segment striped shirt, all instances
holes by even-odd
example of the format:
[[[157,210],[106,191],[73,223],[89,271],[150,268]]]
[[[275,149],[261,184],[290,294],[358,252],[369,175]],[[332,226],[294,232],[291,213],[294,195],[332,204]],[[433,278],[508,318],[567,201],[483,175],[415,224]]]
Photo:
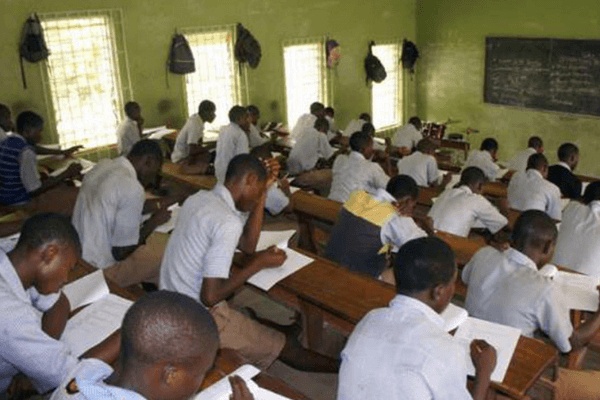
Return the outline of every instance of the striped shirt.
[[[2,178],[0,184],[0,204],[7,205],[13,205],[27,203],[30,199],[29,193],[40,188],[42,184],[37,171],[37,166],[36,155],[34,150],[21,135],[14,133],[0,143],[0,177]]]

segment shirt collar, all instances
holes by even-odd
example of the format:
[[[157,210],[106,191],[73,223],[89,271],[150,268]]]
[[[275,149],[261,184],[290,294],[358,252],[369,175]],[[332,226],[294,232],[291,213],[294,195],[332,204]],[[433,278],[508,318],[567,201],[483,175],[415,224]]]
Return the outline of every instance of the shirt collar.
[[[0,276],[7,282],[10,287],[11,291],[19,298],[27,303],[31,304],[31,300],[28,295],[12,263],[5,252],[0,252],[0,266],[4,266],[0,270]]]
[[[444,319],[435,311],[430,307],[421,301],[408,296],[398,294],[392,300],[389,305],[390,308],[396,310],[403,310],[409,309],[417,311],[421,313],[433,323],[443,329],[444,323]]]
[[[223,200],[231,210],[233,212],[237,215],[243,215],[244,213],[238,210],[235,205],[233,198],[230,191],[221,183],[217,183],[213,189],[212,188],[213,193]]]
[[[569,165],[564,162],[560,161],[557,165],[559,165],[565,168],[570,171],[571,171],[571,169]]]
[[[367,160],[366,159],[362,153],[356,151],[352,151],[349,156],[351,158],[363,160]]]
[[[521,252],[511,247],[505,252],[506,257],[511,261],[519,265],[524,267],[529,268],[537,272],[538,270],[537,265],[527,256]]]
[[[538,170],[534,168],[531,168],[526,171],[526,172],[528,176],[532,176],[532,175],[542,179],[544,179],[543,176]]]
[[[132,163],[130,161],[126,156],[121,156],[116,159],[117,163],[118,162],[129,172],[131,176],[137,179],[137,172],[134,167]]]
[[[459,186],[457,189],[462,191],[466,193],[467,194],[473,194],[472,190],[471,189],[468,185],[461,185],[463,186]]]

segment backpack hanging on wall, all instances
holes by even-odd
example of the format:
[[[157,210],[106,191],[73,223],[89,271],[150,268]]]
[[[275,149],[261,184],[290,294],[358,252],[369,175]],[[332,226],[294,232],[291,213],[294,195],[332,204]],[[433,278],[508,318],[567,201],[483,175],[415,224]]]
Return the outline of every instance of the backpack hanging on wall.
[[[172,39],[169,55],[167,63],[169,71],[172,73],[182,75],[195,72],[195,60],[192,51],[186,38],[181,34],[175,33]]]
[[[260,44],[251,33],[241,23],[237,23],[237,37],[234,50],[235,59],[241,64],[246,63],[254,70],[260,63],[262,52]]]
[[[34,12],[26,21],[23,27],[22,36],[19,47],[20,63],[22,80],[24,89],[27,89],[26,79],[23,61],[23,58],[29,62],[34,63],[47,59],[50,53],[47,47],[44,36],[42,27],[38,16]]]
[[[372,48],[375,44],[372,40],[369,44],[369,51],[364,61],[365,68],[366,74],[366,78],[367,86],[370,80],[371,81],[378,83],[382,82],[387,76],[385,68],[381,62],[372,52]]]
[[[414,67],[417,60],[419,56],[419,52],[416,46],[413,42],[403,39],[403,45],[401,58],[403,69],[409,69],[410,73],[415,73]]]

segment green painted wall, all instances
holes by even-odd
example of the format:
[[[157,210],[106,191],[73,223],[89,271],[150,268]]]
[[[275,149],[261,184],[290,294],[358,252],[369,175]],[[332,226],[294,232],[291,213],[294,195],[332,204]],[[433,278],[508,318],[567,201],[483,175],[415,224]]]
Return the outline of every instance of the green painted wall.
[[[0,79],[2,83],[0,102],[10,105],[15,114],[25,109],[31,109],[46,115],[39,65],[27,65],[29,89],[24,90],[21,85],[17,51],[22,24],[30,12],[52,12],[93,9],[119,8],[123,10],[126,43],[131,72],[134,97],[143,107],[147,126],[164,123],[169,119],[181,127],[186,117],[182,80],[172,74],[170,89],[165,85],[165,62],[172,34],[177,27],[211,26],[242,22],[262,44],[263,58],[258,70],[249,70],[250,101],[261,108],[264,120],[281,120],[285,118],[282,42],[287,39],[321,36],[331,36],[341,43],[343,58],[336,71],[332,72],[334,95],[333,104],[339,114],[335,117],[342,126],[361,112],[370,110],[370,92],[364,82],[363,62],[369,39],[384,40],[416,37],[415,0],[376,0],[369,2],[353,0],[170,0],[0,0],[3,18],[0,46]],[[414,82],[408,84],[409,97],[407,101],[408,114],[416,109],[415,93],[416,88]],[[52,140],[52,129],[47,129],[49,137],[45,140]]]
[[[600,38],[600,8],[595,0],[417,0],[417,38],[422,57],[418,62],[417,105],[419,114],[425,119],[441,121],[451,118],[462,122],[451,126],[450,131],[456,131],[471,126],[479,129],[481,134],[472,136],[472,144],[477,146],[484,137],[493,136],[500,140],[500,159],[508,159],[512,154],[526,145],[527,138],[533,134],[541,135],[545,141],[546,153],[552,163],[556,160],[556,149],[563,141],[574,141],[581,149],[580,173],[600,175],[600,165],[595,158],[600,154],[600,118],[536,111],[487,104],[483,103],[484,57],[485,36],[501,36],[542,37],[596,39]]]

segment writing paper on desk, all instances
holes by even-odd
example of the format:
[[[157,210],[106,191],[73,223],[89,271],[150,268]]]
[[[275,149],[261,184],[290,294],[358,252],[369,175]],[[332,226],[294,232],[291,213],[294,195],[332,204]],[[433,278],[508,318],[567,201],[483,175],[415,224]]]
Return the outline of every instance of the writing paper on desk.
[[[85,174],[91,170],[95,166],[94,162],[84,159],[71,159],[66,162],[64,166],[53,171],[50,175],[51,176],[55,177],[59,175],[68,169],[71,164],[80,164],[82,168],[81,174]]]
[[[288,243],[290,239],[296,232],[295,230],[286,230],[282,231],[261,231],[260,237],[256,247],[256,251],[262,251],[274,245],[282,249],[286,249],[288,247]]]
[[[71,306],[71,310],[74,310],[82,306],[92,303],[101,299],[110,293],[109,289],[102,270],[98,270],[64,286],[63,292],[68,299]]]
[[[170,212],[171,210],[171,216],[169,220],[165,223],[159,226],[155,229],[156,232],[163,233],[170,233],[175,227],[180,209],[181,209],[181,205],[180,207],[179,204],[174,204],[167,208]]]
[[[475,369],[470,356],[470,344],[473,340],[478,339],[484,340],[495,348],[497,353],[497,363],[491,377],[492,381],[502,382],[505,376],[521,333],[519,329],[470,317],[460,326],[454,336],[465,347],[468,375],[475,376]]]
[[[168,129],[165,127],[159,127],[149,132],[148,140],[149,139],[154,140],[158,140],[163,138],[165,136],[170,134],[174,132],[176,132],[176,130],[172,129]]]
[[[122,321],[126,312],[133,303],[130,301],[112,294],[108,294],[98,301],[85,308],[68,320],[64,331],[60,340],[68,345],[73,355],[80,356],[88,350],[101,342],[114,332],[121,327]]]
[[[468,319],[468,312],[463,308],[455,305],[451,303],[449,303],[445,310],[440,314],[444,321],[444,329],[447,333],[455,329]]]
[[[249,283],[265,291],[269,290],[280,281],[314,261],[315,260],[291,249],[286,249],[287,258],[285,262],[279,267],[263,269],[248,279]]]
[[[599,293],[596,288],[600,284],[600,280],[596,277],[581,274],[562,271],[557,271],[553,279],[562,289],[568,308],[574,310],[580,310],[594,312],[598,311],[599,301]]]

